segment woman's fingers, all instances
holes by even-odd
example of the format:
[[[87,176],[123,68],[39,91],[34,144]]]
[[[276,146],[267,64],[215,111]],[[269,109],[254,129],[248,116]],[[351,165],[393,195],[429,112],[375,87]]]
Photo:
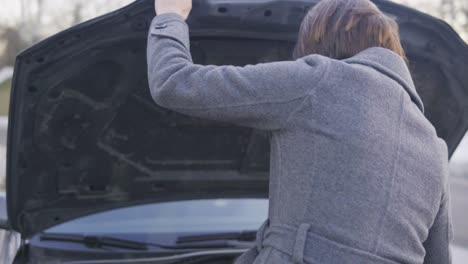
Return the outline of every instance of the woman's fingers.
[[[192,0],[155,0],[155,6],[156,14],[159,15],[167,13],[174,13],[179,15],[185,19],[187,19],[188,15],[189,15],[192,8]]]

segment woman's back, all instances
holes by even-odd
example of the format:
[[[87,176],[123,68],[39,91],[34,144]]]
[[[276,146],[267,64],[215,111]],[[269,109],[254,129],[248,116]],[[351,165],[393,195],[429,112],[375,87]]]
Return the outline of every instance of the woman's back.
[[[424,116],[421,101],[417,94],[404,61],[395,54],[385,49],[371,48],[346,61],[329,60],[327,70],[322,79],[291,117],[285,129],[273,132],[272,147],[272,167],[270,191],[270,225],[288,225],[297,227],[304,223],[310,224],[309,232],[338,244],[331,257],[336,258],[337,252],[341,250],[344,258],[352,251],[371,254],[403,263],[422,263],[425,253],[424,242],[439,210],[448,174],[446,166],[448,154],[445,143],[437,137],[435,130]]]

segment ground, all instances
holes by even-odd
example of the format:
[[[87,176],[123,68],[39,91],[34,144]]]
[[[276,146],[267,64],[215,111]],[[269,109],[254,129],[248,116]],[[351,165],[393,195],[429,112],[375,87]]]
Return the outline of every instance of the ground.
[[[10,92],[11,80],[9,80],[0,84],[0,116],[3,116],[8,115],[9,101],[10,96]]]

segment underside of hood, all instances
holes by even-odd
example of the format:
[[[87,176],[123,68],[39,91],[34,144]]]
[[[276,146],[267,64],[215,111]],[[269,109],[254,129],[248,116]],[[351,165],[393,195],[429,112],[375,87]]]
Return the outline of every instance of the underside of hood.
[[[15,70],[11,103],[7,163],[8,212],[11,226],[25,237],[29,237],[51,226],[95,212],[136,204],[188,199],[217,198],[266,197],[268,192],[269,147],[268,134],[250,129],[190,118],[158,107],[151,99],[147,82],[145,53],[148,28],[154,15],[153,0],[141,0],[117,11],[69,29],[30,48],[18,56]],[[316,1],[271,1],[208,0],[196,1],[190,19],[192,51],[195,63],[220,65],[225,64],[241,65],[290,59],[299,26],[303,16]],[[468,47],[451,28],[443,22],[414,10],[384,0],[375,2],[385,12],[399,23],[403,42],[409,58],[415,83],[426,109],[426,114],[453,153],[468,127]]]

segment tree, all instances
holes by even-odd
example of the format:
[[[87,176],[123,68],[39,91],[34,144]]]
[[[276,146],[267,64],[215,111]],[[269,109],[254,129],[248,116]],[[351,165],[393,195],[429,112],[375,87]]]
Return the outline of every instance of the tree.
[[[105,13],[122,6],[133,0],[69,0],[65,1],[61,0],[0,0],[0,4],[3,2],[18,1],[19,16],[13,16],[6,18],[0,18],[0,67],[7,65],[12,66],[17,53],[43,38],[91,18]],[[2,45],[4,49],[2,53],[1,50]]]
[[[441,0],[439,9],[440,17],[446,21],[450,24],[468,41],[468,1],[464,0]]]
[[[77,24],[83,21],[83,16],[82,14],[84,4],[80,1],[78,2],[77,2],[73,8],[72,15],[72,24]]]
[[[402,4],[407,5],[412,7],[418,10],[425,12],[434,16],[442,19],[447,22],[468,42],[468,0],[391,0]]]
[[[0,38],[5,41],[5,45],[3,54],[0,58],[0,68],[2,64],[3,65],[10,66],[14,65],[16,54],[20,51],[26,48],[30,43],[24,40],[24,38],[20,35],[19,31],[10,27],[2,29],[0,33]]]
[[[466,2],[465,1],[464,6],[461,7],[461,12],[465,22],[462,25],[464,31],[468,34],[468,3]],[[468,37],[467,38],[468,40]]]

